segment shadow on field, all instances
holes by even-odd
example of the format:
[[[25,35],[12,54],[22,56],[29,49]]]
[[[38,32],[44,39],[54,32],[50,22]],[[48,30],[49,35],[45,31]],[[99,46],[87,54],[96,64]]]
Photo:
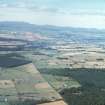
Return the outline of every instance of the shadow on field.
[[[48,69],[44,68],[46,69],[40,69],[40,71],[42,74],[46,74],[56,76],[64,76],[75,79],[77,81],[83,86],[79,88],[74,88],[64,89],[60,91],[60,93],[64,99],[68,104],[69,105],[105,105],[105,70],[103,69],[99,70],[101,69],[71,69],[67,68],[63,69]]]
[[[21,56],[17,56],[13,54],[14,55],[6,54],[4,55],[0,55],[0,67],[5,68],[11,67],[15,67],[20,66],[26,64],[31,63],[31,61],[26,60]]]
[[[97,87],[105,88],[105,81],[104,83],[105,79],[105,70],[103,69],[104,70],[96,69],[71,69],[67,68],[61,69],[57,69],[53,68],[55,69],[49,69],[46,68],[38,70],[43,74],[48,74],[56,76],[65,76],[71,78],[71,77],[77,81],[83,86],[83,85],[87,86],[86,85],[90,87],[90,86]]]

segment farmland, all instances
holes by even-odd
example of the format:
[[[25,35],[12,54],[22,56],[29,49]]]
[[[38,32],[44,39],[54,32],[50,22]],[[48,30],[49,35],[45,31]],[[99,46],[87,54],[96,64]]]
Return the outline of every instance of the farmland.
[[[40,73],[33,64],[32,61],[33,60],[29,60],[23,56],[22,55],[23,51],[21,54],[21,52],[13,53],[13,51],[11,52],[6,52],[3,54],[2,52],[0,55],[0,104],[9,105],[15,105],[13,104],[20,105],[25,105],[23,104],[31,105],[36,104],[36,105],[40,104],[47,103],[54,101],[56,102],[57,101],[61,100],[63,101],[62,97],[51,87],[41,75]]]
[[[25,23],[8,23],[7,25],[5,21],[4,27],[0,26],[0,47],[1,45],[0,52],[0,104],[5,105],[31,105],[35,104],[40,105],[64,104],[73,105],[104,105],[105,103],[105,45],[105,35],[104,37],[105,31],[103,30],[81,29],[75,28],[47,26],[35,26],[31,24]]]
[[[6,99],[8,104],[9,102],[9,105],[11,105],[12,102],[16,102],[26,100],[35,100],[33,101],[37,104],[41,103],[50,102],[52,100],[54,101],[62,99],[58,93],[54,90],[52,88],[43,78],[41,75],[36,69],[32,63],[29,63],[21,66],[9,68],[1,69],[0,72],[0,97],[1,101],[4,101],[5,103]]]
[[[50,85],[60,93],[68,104],[73,105],[77,104],[80,105],[84,105],[84,104],[88,105],[92,104],[95,105],[96,102],[98,105],[102,104],[103,105],[105,103],[104,99],[105,95],[105,69],[87,68],[65,68],[58,66],[59,67],[55,66],[51,67],[52,66],[47,66],[47,68],[43,68],[44,66],[44,65],[46,66],[47,64],[43,64],[42,68],[40,65],[39,70],[40,72],[43,76],[49,83]],[[44,62],[39,62],[42,63]],[[37,67],[38,69],[38,64]]]

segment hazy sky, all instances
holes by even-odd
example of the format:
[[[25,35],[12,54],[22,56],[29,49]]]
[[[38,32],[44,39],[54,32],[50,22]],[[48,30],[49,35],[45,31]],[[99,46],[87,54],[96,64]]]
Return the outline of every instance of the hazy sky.
[[[61,26],[65,26],[80,27],[97,28],[105,28],[105,0],[0,0],[0,21],[22,21],[29,22],[35,24],[45,24]]]

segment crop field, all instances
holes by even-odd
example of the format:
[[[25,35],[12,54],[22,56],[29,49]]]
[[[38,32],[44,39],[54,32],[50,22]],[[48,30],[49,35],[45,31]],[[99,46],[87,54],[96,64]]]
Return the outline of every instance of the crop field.
[[[27,64],[21,66],[9,68],[1,68],[0,73],[0,102],[4,102],[6,103],[2,103],[5,105],[9,105],[7,104],[11,105],[11,104],[8,104],[11,103],[12,101],[27,100],[35,100],[36,104],[37,103],[49,102],[53,100],[54,101],[62,99],[60,95],[54,90],[53,89],[45,80],[37,70],[33,64],[31,63]],[[9,102],[7,103],[5,101]]]
[[[29,64],[14,68],[14,71],[20,71],[21,69],[21,72],[13,72],[12,70],[12,78],[16,77],[15,82],[14,81],[16,87],[17,93],[12,93],[15,94],[20,93],[20,98],[24,99],[28,98],[33,99],[38,101],[42,99],[44,101],[43,102],[51,100],[59,99],[59,94],[58,96],[54,90],[53,92],[51,87],[52,87],[58,92],[59,92],[64,99],[68,104],[69,105],[73,105],[77,104],[79,105],[83,105],[88,102],[85,100],[89,99],[89,104],[86,105],[94,104],[95,102],[99,103],[98,99],[100,99],[104,104],[105,90],[105,72],[104,65],[101,63],[104,63],[104,53],[100,53],[97,48],[92,49],[88,48],[89,54],[85,53],[82,57],[80,53],[74,56],[68,55],[70,51],[64,51],[64,49],[58,53],[58,52],[54,55],[42,54],[38,54],[38,49],[36,53],[36,51],[27,51],[20,54],[25,57],[26,60],[32,60],[32,62],[35,66]],[[8,80],[10,77],[8,73],[8,71],[6,71],[5,75],[7,75],[5,79]],[[86,65],[85,68],[81,68],[81,65]],[[75,47],[73,50],[75,54],[76,52]],[[86,58],[86,62],[84,62],[84,58]],[[27,83],[31,85],[30,86],[28,85],[27,87]],[[39,49],[39,52],[41,52],[41,49]],[[72,63],[73,67],[70,67]],[[42,76],[39,76],[41,72]],[[98,97],[93,97],[94,95]],[[102,67],[103,68],[98,68],[98,67]],[[36,94],[31,94],[31,93],[35,93]],[[15,97],[16,101],[17,97]],[[98,65],[94,65],[97,64],[98,62]],[[5,72],[5,71],[6,70],[2,71]],[[44,79],[42,77],[43,75]],[[0,77],[0,78],[4,78],[2,77]],[[46,82],[47,80],[48,84]],[[77,103],[81,102],[80,103],[80,104]],[[25,79],[28,78],[30,79]],[[50,98],[45,98],[48,97]]]
[[[61,34],[59,37],[55,35],[52,36],[47,40],[41,40],[34,41],[27,43],[25,43],[24,42],[25,46],[21,46],[20,50],[13,50],[12,46],[9,46],[9,48],[8,52],[2,49],[1,48],[0,55],[0,104],[5,105],[23,105],[27,103],[29,105],[37,104],[40,105],[63,105],[65,104],[63,100],[64,97],[64,99],[68,104],[69,105],[104,105],[105,103],[105,49],[103,45],[98,46],[90,43],[79,43],[79,41],[76,42],[74,39],[79,40],[78,37],[77,37],[73,35],[73,42],[70,42],[69,38],[65,39],[63,38]],[[27,33],[21,33],[25,35]],[[9,42],[5,43],[9,45]],[[70,37],[71,40],[72,38],[72,37]],[[88,38],[87,41],[89,41]],[[83,37],[85,36],[84,34]]]
[[[81,65],[80,68],[70,68],[70,65],[67,65],[69,60],[67,57],[60,57],[57,55],[56,54],[52,56],[42,55],[34,55],[30,53],[28,53],[26,54],[30,56],[26,56],[26,58],[31,59],[36,66],[36,67],[43,76],[48,83],[58,92],[61,94],[64,99],[68,104],[69,105],[84,105],[85,103],[88,105],[95,105],[95,103],[99,103],[96,105],[104,104],[105,102],[105,82],[105,70],[103,65],[103,68],[98,68],[98,66],[95,68],[92,67],[94,66],[88,66],[86,63],[87,68],[81,68]],[[97,55],[92,56],[91,53],[89,58],[87,54],[86,56],[88,58],[91,65],[94,65],[92,64],[91,64],[91,60],[95,62],[101,64],[99,63],[104,62],[101,58],[103,57],[104,59],[103,52],[100,57],[100,55],[96,56]],[[84,57],[85,59],[84,55],[83,57],[77,56],[76,57],[82,60]],[[79,63],[79,60],[75,58],[72,59],[77,60],[78,60]],[[95,60],[98,59],[98,61]],[[80,63],[76,64],[79,65],[79,64]],[[75,64],[74,67],[76,67]],[[88,99],[89,101],[86,100]],[[90,67],[92,68],[89,68]],[[102,101],[99,101],[100,100]]]
[[[60,100],[62,100],[62,98],[46,81],[41,75],[40,73],[34,65],[33,66],[32,60],[33,56],[31,59],[28,59],[21,55],[25,54],[24,53],[20,53],[16,52],[18,53],[13,53],[1,54],[0,57],[0,92],[0,104],[5,105],[15,105],[13,104],[19,105],[23,105],[25,102],[30,104],[27,105],[31,105],[33,103],[38,104],[55,101]],[[26,55],[27,53],[27,52],[25,53]],[[27,101],[28,100],[30,101]]]
[[[64,73],[68,73],[67,72],[63,72],[63,71],[66,66],[64,68],[64,65],[51,65],[50,66],[49,61],[52,61],[52,63],[55,58],[44,55],[40,55],[40,57],[38,54],[33,56],[31,53],[27,53],[26,56],[27,59],[32,59],[32,61],[35,65],[36,67],[43,76],[48,82],[52,87],[59,91],[60,90],[64,88],[81,87],[79,86],[81,86],[79,82],[72,78],[72,77],[70,78],[64,75]],[[58,73],[56,72],[61,73],[63,74],[61,76],[56,74]]]

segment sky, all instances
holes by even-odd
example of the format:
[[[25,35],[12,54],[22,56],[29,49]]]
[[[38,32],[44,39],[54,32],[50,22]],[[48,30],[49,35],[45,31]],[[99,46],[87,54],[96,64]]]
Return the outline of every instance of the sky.
[[[0,21],[22,21],[32,23],[32,24],[47,25],[65,26],[76,27],[90,28],[94,28],[105,29],[105,0],[0,0]]]

